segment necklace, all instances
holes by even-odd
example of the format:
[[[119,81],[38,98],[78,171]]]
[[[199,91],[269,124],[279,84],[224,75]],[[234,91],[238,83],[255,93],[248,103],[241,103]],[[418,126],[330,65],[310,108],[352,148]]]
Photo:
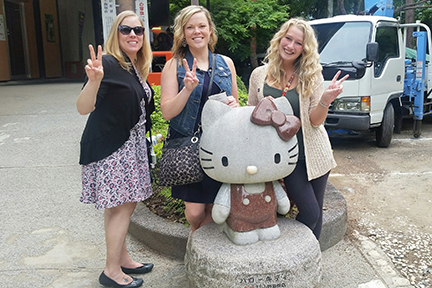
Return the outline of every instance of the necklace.
[[[288,81],[288,82],[282,93],[281,97],[285,97],[285,96],[291,85],[291,84],[293,81],[295,75],[293,74]]]

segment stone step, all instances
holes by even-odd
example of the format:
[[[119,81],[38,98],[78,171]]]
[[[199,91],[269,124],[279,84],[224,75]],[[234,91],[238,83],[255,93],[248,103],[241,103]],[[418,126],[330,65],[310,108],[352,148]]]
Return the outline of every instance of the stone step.
[[[142,203],[138,203],[137,207],[131,218],[131,222],[129,228],[129,233],[139,240],[148,247],[166,255],[180,259],[184,258],[186,251],[186,246],[189,233],[189,228],[183,224],[170,221],[158,216],[153,213]],[[319,241],[319,245],[322,252],[342,240],[345,234],[347,226],[347,207],[345,199],[337,189],[328,181],[324,199],[323,224],[321,235]],[[282,218],[278,217],[278,221]]]

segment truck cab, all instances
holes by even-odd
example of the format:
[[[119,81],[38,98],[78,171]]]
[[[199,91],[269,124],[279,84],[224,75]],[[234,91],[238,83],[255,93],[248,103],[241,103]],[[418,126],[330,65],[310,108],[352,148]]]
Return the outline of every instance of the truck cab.
[[[405,52],[401,30],[396,19],[383,16],[368,16],[344,15],[325,19],[314,20],[309,22],[315,30],[319,46],[320,62],[322,66],[325,85],[328,85],[337,71],[342,71],[341,76],[349,73],[349,77],[344,83],[344,92],[330,105],[325,125],[328,131],[339,129],[357,131],[363,131],[372,129],[376,131],[376,139],[378,147],[388,147],[392,137],[395,118],[395,111],[399,111],[400,103],[400,97],[404,90]],[[374,45],[370,43],[379,43]]]

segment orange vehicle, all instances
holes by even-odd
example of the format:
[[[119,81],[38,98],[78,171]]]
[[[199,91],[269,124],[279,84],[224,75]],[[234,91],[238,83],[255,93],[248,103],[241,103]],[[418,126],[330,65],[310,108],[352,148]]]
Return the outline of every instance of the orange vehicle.
[[[160,85],[161,73],[162,72],[150,72],[148,76],[148,80],[151,85]],[[166,57],[165,62],[171,59],[172,58],[172,54],[171,51],[153,51],[153,57]]]

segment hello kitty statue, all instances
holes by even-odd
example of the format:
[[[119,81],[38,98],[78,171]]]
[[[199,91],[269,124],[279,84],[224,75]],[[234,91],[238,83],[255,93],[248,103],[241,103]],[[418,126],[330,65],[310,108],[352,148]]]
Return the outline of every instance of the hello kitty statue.
[[[296,166],[298,155],[298,150],[296,134],[300,127],[300,120],[293,115],[292,109],[285,96],[274,100],[266,98],[260,101],[256,107],[249,106],[245,107],[232,108],[218,101],[212,100],[207,101],[204,107],[202,115],[202,136],[200,142],[200,159],[203,170],[210,177],[223,183],[217,194],[212,211],[212,219],[219,224],[224,224],[224,232],[233,243],[240,245],[251,244],[261,240],[271,240],[276,239],[281,235],[277,221],[277,214],[287,214],[290,208],[290,202],[284,190],[278,180],[290,174]]]

